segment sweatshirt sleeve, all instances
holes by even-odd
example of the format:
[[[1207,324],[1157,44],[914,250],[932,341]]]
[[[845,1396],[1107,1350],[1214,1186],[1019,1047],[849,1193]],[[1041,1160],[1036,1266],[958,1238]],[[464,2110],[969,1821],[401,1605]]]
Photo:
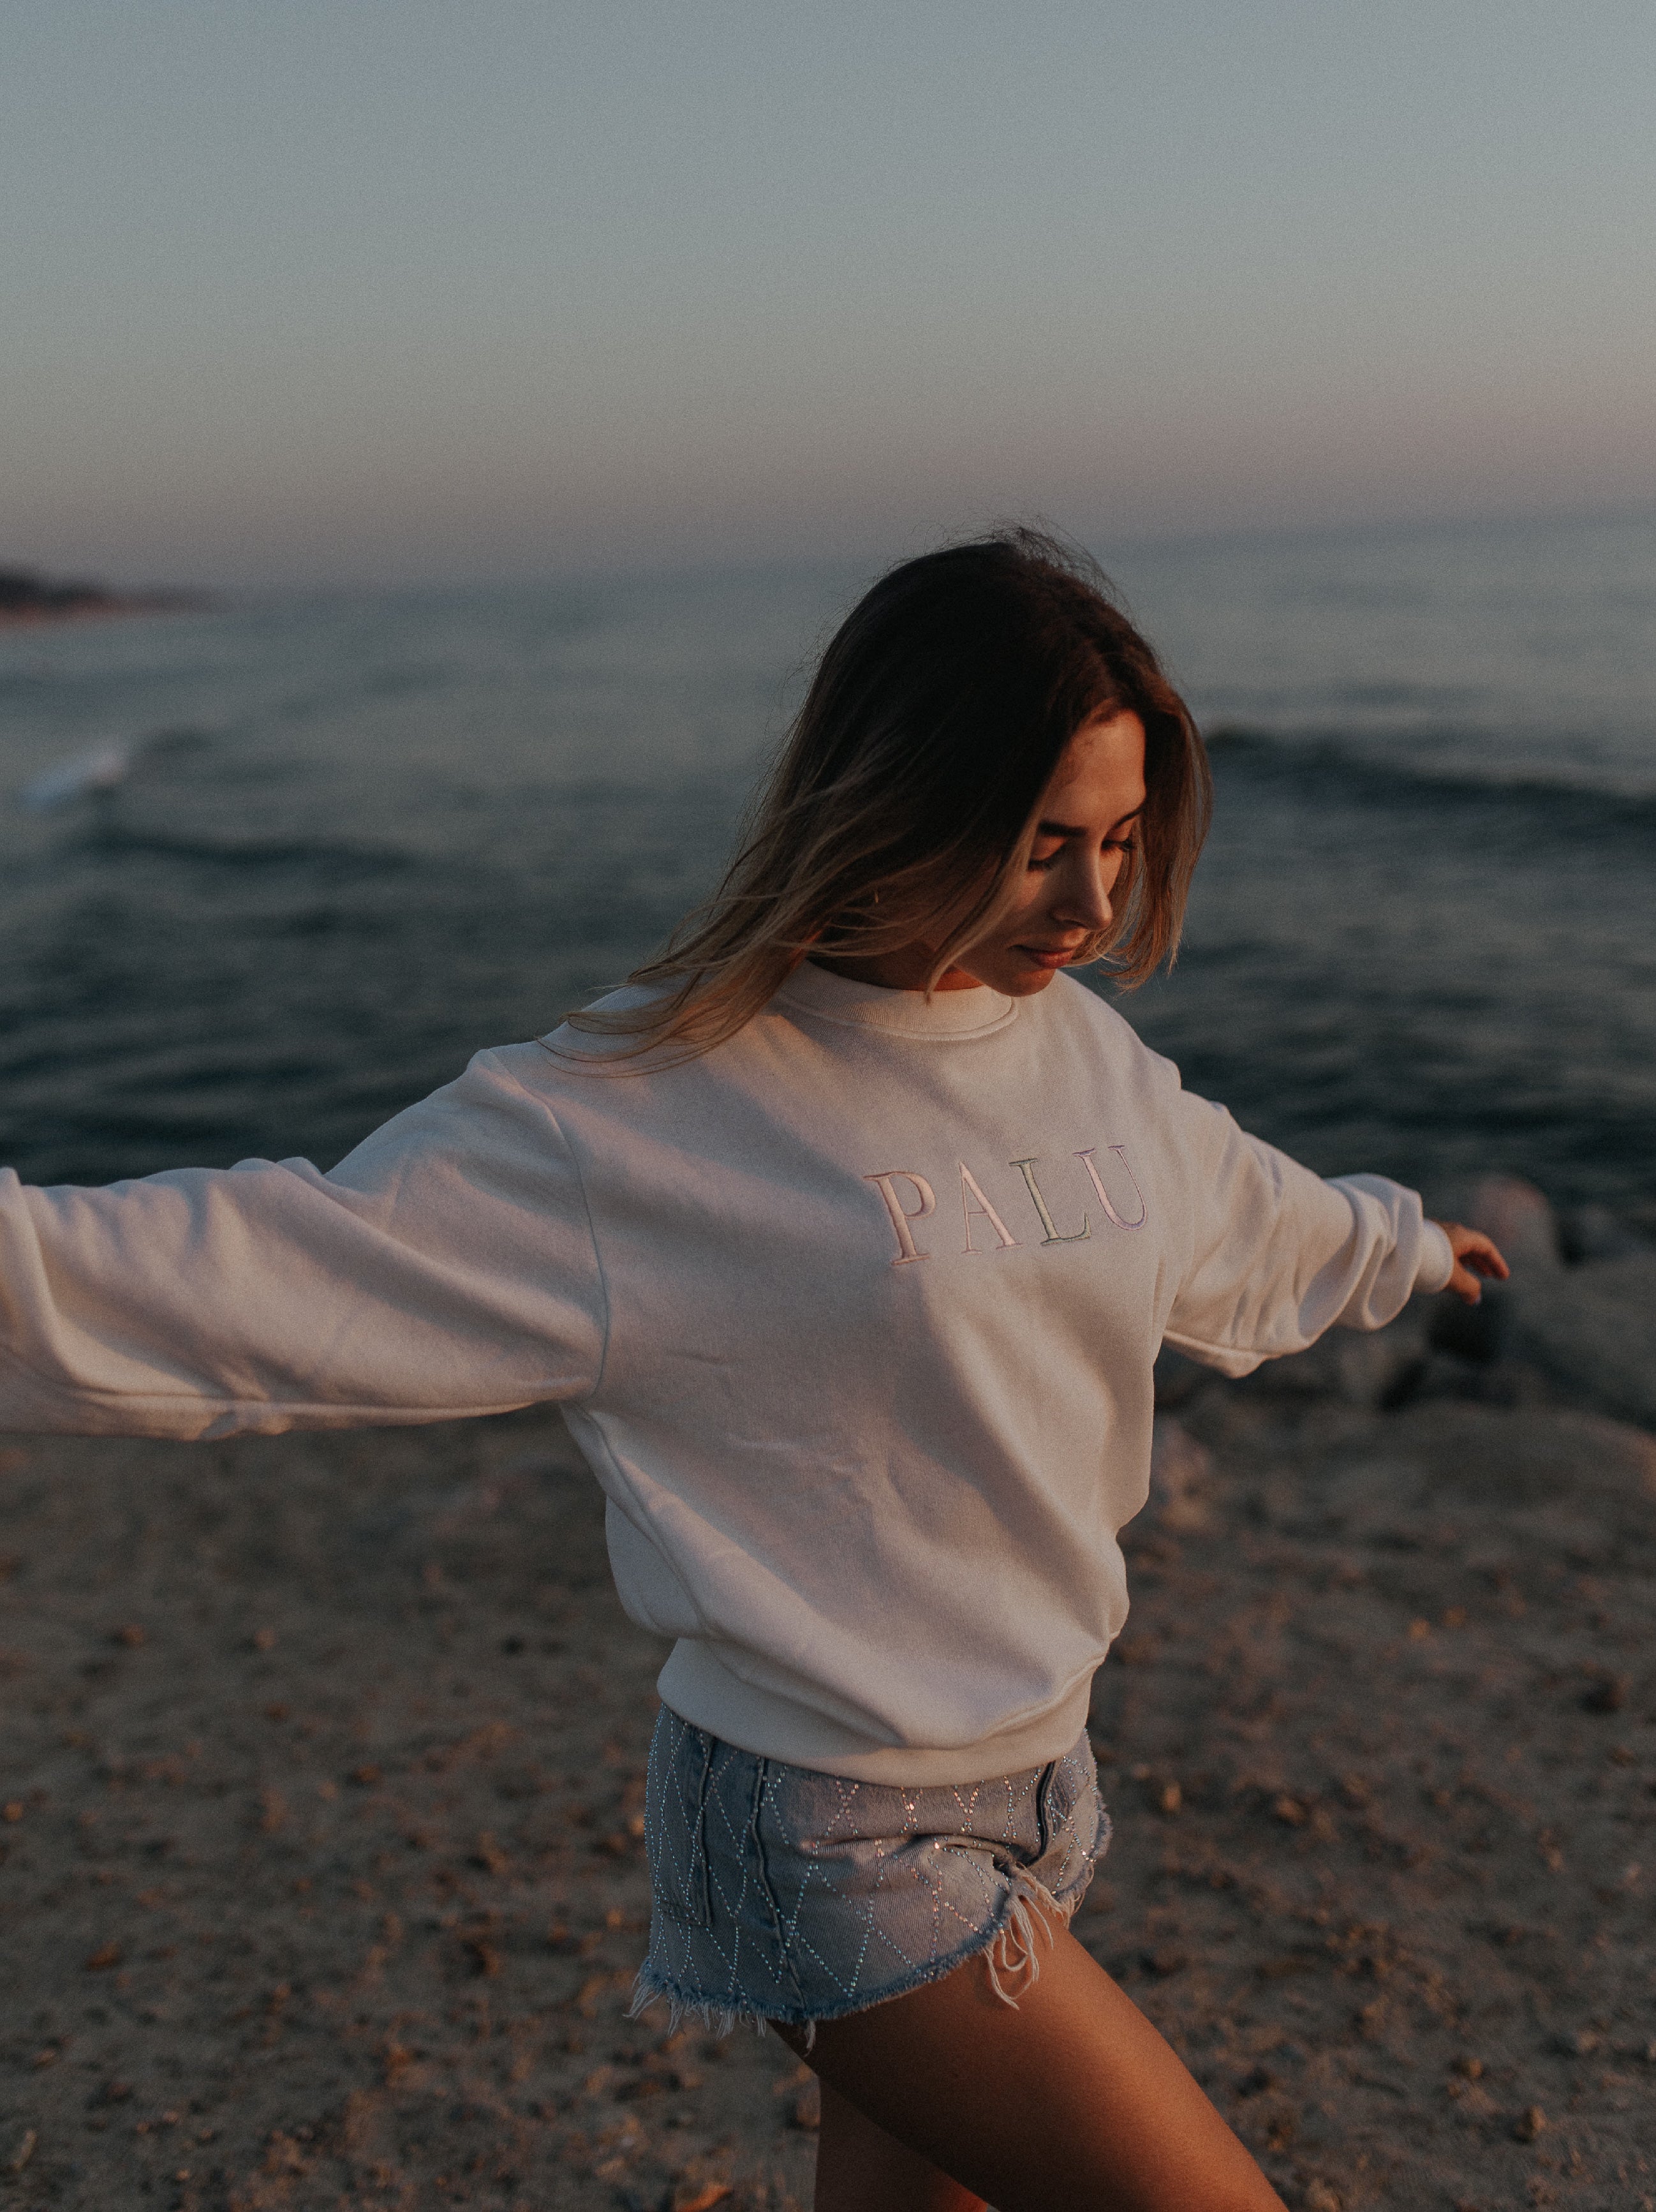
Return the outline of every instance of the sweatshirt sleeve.
[[[226,1170],[176,1170],[101,1188],[31,1188],[0,1170],[0,1430],[207,1438],[247,1431],[425,1422],[586,1395],[597,1384],[605,1340],[602,1276],[577,1166],[552,1110],[515,1079],[505,1054],[480,1054],[459,1079],[385,1124],[326,1176],[305,1161],[249,1161]]]
[[[1164,1334],[1166,1342],[1232,1376],[1248,1374],[1265,1359],[1304,1350],[1331,1326],[1376,1329],[1395,1317],[1414,1291],[1442,1289],[1453,1265],[1446,1236],[1424,1217],[1417,1194],[1383,1177],[1361,1174],[1326,1182],[1276,1149],[1241,1131],[1223,1109],[1183,1093],[1194,1231],[1190,1262],[1176,1289]]]

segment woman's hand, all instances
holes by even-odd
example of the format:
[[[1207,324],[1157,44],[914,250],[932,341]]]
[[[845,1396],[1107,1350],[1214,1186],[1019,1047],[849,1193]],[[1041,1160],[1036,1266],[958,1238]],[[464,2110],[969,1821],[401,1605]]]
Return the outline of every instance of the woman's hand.
[[[1444,1231],[1449,1241],[1455,1264],[1445,1289],[1472,1305],[1479,1304],[1482,1295],[1481,1277],[1506,1280],[1511,1270],[1493,1241],[1483,1233],[1452,1221],[1438,1221],[1435,1224]]]

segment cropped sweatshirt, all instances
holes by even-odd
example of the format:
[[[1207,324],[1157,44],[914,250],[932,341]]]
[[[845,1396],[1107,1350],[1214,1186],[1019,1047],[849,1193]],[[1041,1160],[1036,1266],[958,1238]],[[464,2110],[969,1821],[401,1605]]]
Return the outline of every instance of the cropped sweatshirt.
[[[682,1717],[755,1753],[854,1778],[923,1784],[971,1781],[1059,1757],[1084,1724],[1090,1681],[1128,1611],[1119,1531],[1147,1501],[1156,1352],[1165,1341],[1234,1376],[1310,1343],[1331,1324],[1373,1328],[1451,1273],[1449,1246],[1411,1193],[1376,1176],[1323,1182],[1192,1094],[1109,1006],[1068,976],[1022,1001],[980,988],[925,996],[857,983],[808,965],[731,1041],[679,1065],[593,1060],[594,1039],[572,1032],[479,1054],[458,1079],[386,1123],[327,1175],[301,1159],[165,1173],[102,1188],[31,1188],[0,1176],[0,1425],[8,1429],[190,1437],[444,1419],[557,1401],[606,1498],[610,1558],[627,1612],[672,1644],[658,1687]]]

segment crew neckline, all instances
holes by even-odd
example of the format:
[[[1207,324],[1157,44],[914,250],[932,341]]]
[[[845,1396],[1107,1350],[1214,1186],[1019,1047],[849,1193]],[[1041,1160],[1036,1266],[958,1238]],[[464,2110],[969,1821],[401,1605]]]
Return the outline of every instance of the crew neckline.
[[[984,985],[931,994],[894,988],[849,978],[807,961],[794,971],[775,994],[776,1000],[824,1020],[858,1028],[918,1036],[968,1038],[990,1035],[1016,1018],[1017,1001]]]

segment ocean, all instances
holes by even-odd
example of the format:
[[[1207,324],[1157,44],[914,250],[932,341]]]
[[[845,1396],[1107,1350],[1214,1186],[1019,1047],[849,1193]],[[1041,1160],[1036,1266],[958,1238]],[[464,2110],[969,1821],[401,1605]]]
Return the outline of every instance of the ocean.
[[[458,1072],[476,1048],[537,1034],[645,957],[717,876],[745,796],[798,698],[813,655],[866,579],[841,567],[453,590],[242,598],[217,611],[0,633],[0,1152],[27,1181],[100,1182],[173,1165],[300,1154],[330,1165],[379,1121]],[[1176,970],[1119,1004],[1148,1041],[1247,1125],[1326,1173],[1369,1167],[1440,1191],[1485,1170],[1524,1175],[1562,1205],[1656,1203],[1656,520],[1278,537],[1098,551],[1186,690],[1212,745],[1219,803]]]

